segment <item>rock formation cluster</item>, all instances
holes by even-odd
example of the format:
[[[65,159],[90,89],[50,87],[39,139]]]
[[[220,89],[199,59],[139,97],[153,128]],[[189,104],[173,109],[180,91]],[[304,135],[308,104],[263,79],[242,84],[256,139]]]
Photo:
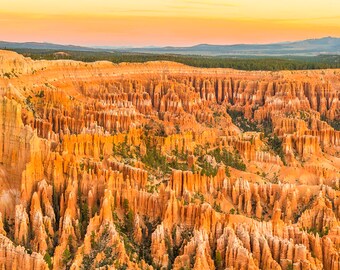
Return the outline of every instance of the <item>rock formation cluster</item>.
[[[229,269],[340,270],[340,70],[250,72],[227,69],[209,69],[195,68],[172,62],[124,63],[118,65],[107,62],[84,63],[69,60],[47,61],[35,61],[9,51],[0,52],[0,269],[60,269]]]

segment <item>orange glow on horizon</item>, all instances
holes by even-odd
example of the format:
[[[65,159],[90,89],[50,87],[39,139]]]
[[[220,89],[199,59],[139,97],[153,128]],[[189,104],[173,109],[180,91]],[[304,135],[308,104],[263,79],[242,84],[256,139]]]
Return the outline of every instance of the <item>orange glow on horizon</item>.
[[[252,43],[265,43],[313,38],[325,36],[340,36],[340,1],[326,0],[321,4],[317,1],[286,0],[285,5],[262,0],[255,5],[253,0],[227,1],[165,0],[166,5],[160,3],[153,0],[138,1],[134,0],[124,4],[119,1],[97,0],[71,1],[62,0],[45,2],[38,0],[28,6],[25,0],[15,0],[4,5],[0,11],[0,22],[3,26],[0,29],[1,40],[22,42],[27,41],[50,42],[64,44],[121,46],[144,46],[155,45],[164,46],[168,45],[185,46],[202,43],[219,44]],[[299,16],[296,10],[304,4],[305,1],[305,12]],[[79,5],[79,9],[68,9],[74,6]],[[142,7],[141,2],[146,3]],[[288,13],[290,7],[292,12]],[[57,3],[61,5],[57,8]]]

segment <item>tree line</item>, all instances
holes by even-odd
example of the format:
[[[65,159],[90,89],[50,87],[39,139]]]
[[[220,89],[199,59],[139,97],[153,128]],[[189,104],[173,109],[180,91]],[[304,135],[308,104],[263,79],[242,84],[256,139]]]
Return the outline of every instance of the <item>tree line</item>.
[[[269,56],[204,56],[188,55],[166,54],[136,53],[132,53],[115,51],[111,52],[107,51],[63,51],[63,53],[54,50],[30,49],[12,49],[25,56],[35,59],[55,60],[60,59],[68,59],[86,62],[103,61],[110,61],[114,63],[131,62],[164,61],[172,61],[185,64],[190,66],[208,68],[230,68],[242,70],[264,70],[268,71],[289,70],[321,69],[340,68],[340,55],[297,56],[279,56],[275,57]]]

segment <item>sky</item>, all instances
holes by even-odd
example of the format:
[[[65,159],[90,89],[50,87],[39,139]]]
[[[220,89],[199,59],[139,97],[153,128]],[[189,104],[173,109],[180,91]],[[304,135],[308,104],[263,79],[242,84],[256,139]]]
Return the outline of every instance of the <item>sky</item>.
[[[45,0],[0,0],[0,40],[21,42],[30,41],[93,46],[187,46],[204,43],[214,44],[265,43],[300,40],[308,38],[317,38],[327,36],[340,37],[340,0],[190,0]]]

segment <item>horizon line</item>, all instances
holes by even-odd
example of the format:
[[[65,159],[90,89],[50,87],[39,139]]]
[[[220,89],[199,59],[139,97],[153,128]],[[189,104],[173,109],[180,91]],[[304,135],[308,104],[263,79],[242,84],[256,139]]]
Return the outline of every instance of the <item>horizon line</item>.
[[[340,39],[340,37],[329,35],[324,35],[317,37],[311,37],[303,39],[292,40],[272,41],[274,42],[258,43],[257,42],[249,43],[245,42],[241,43],[196,43],[185,45],[170,45],[172,44],[164,45],[157,45],[153,44],[147,45],[109,45],[89,44],[73,43],[69,44],[65,43],[61,43],[50,41],[22,41],[4,40],[0,40],[0,42],[14,43],[23,44],[27,43],[48,44],[62,46],[67,46],[82,47],[92,49],[102,49],[125,48],[148,48],[152,47],[156,48],[177,47],[191,47],[201,45],[233,46],[234,45],[265,45],[285,43],[301,42],[302,41],[323,39],[327,38]]]

